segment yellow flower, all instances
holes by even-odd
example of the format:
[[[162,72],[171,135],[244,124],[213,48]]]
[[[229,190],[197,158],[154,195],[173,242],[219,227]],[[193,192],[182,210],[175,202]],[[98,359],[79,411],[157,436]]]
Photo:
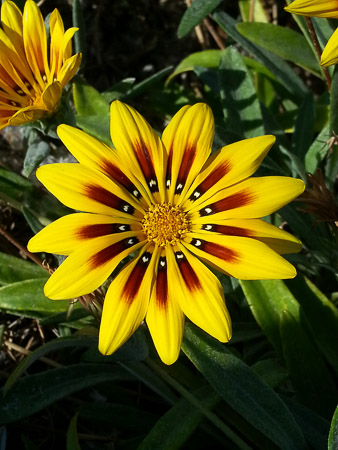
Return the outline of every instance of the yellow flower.
[[[50,30],[50,41],[49,50],[47,46],[47,35],[42,15],[34,0],[26,0],[23,15],[13,1],[5,0],[1,7],[0,52],[0,129],[10,125],[17,125],[36,120],[55,111],[61,98],[62,90],[75,74],[81,62],[81,54],[72,55],[71,39],[78,28],[70,28],[65,33],[62,18],[56,8],[51,15],[49,20]]]
[[[294,14],[312,17],[329,18],[338,18],[338,0],[294,0],[289,6],[285,7],[285,10]],[[338,63],[338,29],[332,34],[324,49],[321,58],[321,66],[329,66]]]
[[[63,124],[58,127],[58,135],[80,164],[53,164],[40,167],[37,172],[38,179],[66,206],[86,212],[67,215],[49,225],[29,241],[28,248],[34,252],[45,251],[68,256],[45,285],[45,295],[53,299],[65,299],[77,297],[93,291],[104,282],[123,259],[132,254],[133,258],[122,268],[109,287],[104,302],[98,347],[103,354],[111,354],[126,341],[145,319],[160,357],[167,364],[173,363],[179,355],[184,325],[184,315],[205,331],[223,343],[231,339],[231,323],[220,282],[203,262],[229,275],[242,279],[270,279],[295,277],[297,271],[280,254],[300,251],[302,245],[295,237],[259,219],[279,209],[304,191],[304,183],[300,180],[284,177],[251,177],[276,139],[272,136],[257,137],[229,145],[210,156],[214,130],[214,120],[210,108],[204,104],[183,107],[173,118],[165,130],[161,139],[140,114],[126,104],[116,101],[111,104],[111,135],[116,151],[79,130]]]

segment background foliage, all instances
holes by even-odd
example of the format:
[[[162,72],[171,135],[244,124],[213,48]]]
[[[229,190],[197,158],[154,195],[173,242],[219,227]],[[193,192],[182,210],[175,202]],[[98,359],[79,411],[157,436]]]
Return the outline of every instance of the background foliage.
[[[332,85],[330,94],[304,19],[284,12],[282,2],[270,0],[228,2],[217,0],[195,0],[189,9],[182,1],[47,1],[41,7],[47,14],[57,5],[68,27],[73,23],[80,28],[75,45],[84,55],[84,63],[57,116],[49,123],[35,123],[34,127],[8,128],[1,133],[0,164],[0,337],[2,341],[0,376],[3,385],[0,400],[0,448],[49,449],[172,449],[181,448],[278,449],[289,450],[338,448],[337,381],[338,374],[337,249],[337,208],[335,199],[338,164],[337,142],[338,124],[338,72],[329,68]],[[305,198],[286,207],[265,220],[291,231],[301,239],[304,247],[302,253],[287,257],[298,269],[298,278],[288,281],[240,281],[220,275],[233,322],[234,333],[230,344],[223,345],[187,322],[181,356],[173,366],[164,366],[158,358],[146,328],[142,326],[128,342],[111,357],[102,357],[97,350],[97,320],[77,303],[47,300],[41,290],[48,276],[47,263],[53,269],[61,262],[55,257],[43,254],[36,262],[45,261],[45,268],[28,260],[25,245],[30,237],[48,223],[68,211],[40,186],[34,178],[34,170],[41,163],[72,160],[55,136],[56,123],[71,123],[109,144],[109,103],[115,99],[120,99],[134,106],[160,131],[173,114],[184,104],[205,101],[213,108],[216,124],[214,149],[241,139],[269,133],[277,136],[277,142],[259,169],[258,175],[283,175],[301,178],[309,184],[308,196],[317,200],[317,208],[311,209]],[[321,45],[325,43],[337,25],[334,20],[312,19]],[[315,174],[319,168],[322,174],[321,189],[307,181],[306,173]]]

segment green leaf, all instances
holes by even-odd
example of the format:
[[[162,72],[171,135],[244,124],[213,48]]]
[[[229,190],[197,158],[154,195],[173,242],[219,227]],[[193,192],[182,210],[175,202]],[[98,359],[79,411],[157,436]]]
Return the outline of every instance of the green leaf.
[[[321,131],[312,144],[309,148],[305,155],[305,168],[307,172],[314,173],[317,168],[323,160],[327,154],[328,150],[328,146],[326,143],[330,136],[330,129],[328,124]]]
[[[311,93],[306,95],[298,111],[298,112],[294,127],[294,131],[292,137],[292,149],[294,153],[302,162],[313,140],[314,125],[315,117],[315,108],[313,94]]]
[[[13,256],[2,253],[0,253],[0,284],[5,285],[13,283],[19,281],[36,278],[48,278],[49,276],[48,272],[41,268],[40,266]]]
[[[191,5],[186,11],[183,16],[179,25],[177,33],[178,37],[181,38],[187,34],[196,26],[221,3],[222,0],[194,0]]]
[[[28,207],[24,206],[22,206],[21,210],[26,220],[32,231],[36,234],[44,228],[44,227],[37,216],[35,212],[35,211]]]
[[[119,99],[125,95],[132,87],[134,84],[136,79],[134,78],[126,78],[115,84],[110,88],[101,93],[103,97],[104,97],[106,101],[111,102],[115,100]]]
[[[151,91],[159,81],[166,77],[172,70],[174,66],[169,66],[154,74],[142,81],[138,83],[134,86],[128,91],[126,93],[122,98],[127,99],[134,98],[142,94],[147,91]]]
[[[304,313],[311,328],[313,338],[321,352],[332,366],[338,375],[338,355],[337,351],[338,333],[338,312],[336,308],[328,298],[309,280],[305,277],[299,276],[292,280],[287,280],[286,284],[301,306]]]
[[[18,421],[35,413],[43,409],[57,401],[67,396],[86,388],[105,382],[112,382],[116,380],[123,380],[127,381],[135,378],[128,376],[125,371],[118,367],[104,364],[77,364],[66,367],[49,370],[20,379],[0,402],[0,423],[5,424]],[[4,396],[1,388],[0,397]]]
[[[210,68],[217,68],[219,65],[222,53],[222,50],[207,50],[199,52],[190,54],[190,55],[182,60],[176,67],[173,72],[168,78],[166,82],[166,85],[176,76],[181,73],[188,71],[192,71],[196,66]]]
[[[161,417],[146,437],[138,447],[138,450],[173,450],[182,448],[182,446],[192,434],[204,417],[200,411],[186,399],[182,398],[166,413]],[[192,393],[201,404],[206,408],[210,410],[219,402],[220,398],[209,386],[205,386]]]
[[[253,17],[254,21],[257,22],[267,22],[268,20],[267,15],[263,6],[262,5],[261,0],[257,0],[254,2]],[[241,14],[243,21],[250,21],[250,13],[252,1],[250,0],[239,0],[239,6]]]
[[[86,132],[95,137],[106,144],[112,147],[112,143],[110,137],[110,121],[109,112],[104,116],[98,115],[86,116],[76,115],[76,125],[81,128]]]
[[[81,448],[79,442],[77,431],[77,424],[78,414],[80,413],[76,413],[72,418],[69,425],[67,432],[66,445],[66,450],[81,450]]]
[[[279,280],[246,281],[240,280],[240,284],[246,297],[252,312],[258,324],[275,348],[279,351],[280,355],[283,355],[279,328],[280,326],[280,315],[282,311],[286,310],[292,313],[294,317],[299,317],[299,305],[298,303],[285,285],[283,281]]]
[[[29,317],[35,317],[39,318],[47,315],[53,313],[64,311],[68,308],[68,301],[60,300],[51,300],[44,296],[43,291],[43,287],[46,282],[46,278],[37,278],[13,283],[0,288],[0,309],[7,311],[13,314],[20,314]]]
[[[29,191],[33,190],[33,186],[29,181],[22,177],[4,168],[0,167],[0,198],[7,202],[16,209],[20,210],[21,204]]]
[[[338,447],[338,407],[337,407],[333,416],[330,429],[329,435],[328,446],[328,450],[336,450]]]
[[[212,386],[231,407],[253,426],[284,450],[298,450],[305,447],[304,437],[286,406],[273,390],[251,369],[224,346],[193,325],[186,323],[182,350]]]
[[[74,36],[74,41],[75,53],[82,53],[82,66],[85,66],[86,52],[86,44],[85,27],[85,23],[82,9],[82,5],[80,0],[73,0],[72,16],[73,22],[73,26],[78,28],[78,30]]]
[[[109,115],[109,102],[94,88],[83,80],[79,78],[73,83],[73,92],[74,102],[76,109],[78,115],[83,116],[104,116]]]
[[[257,98],[255,89],[250,75],[239,52],[233,47],[228,47],[222,54],[219,70],[219,79],[221,98],[225,123],[228,130],[235,132],[241,137],[250,138],[264,134],[262,118],[259,102]]]
[[[301,101],[305,94],[309,92],[302,80],[296,75],[293,69],[285,62],[281,58],[274,54],[251,42],[239,33],[236,28],[237,23],[234,19],[224,12],[219,12],[212,15],[221,28],[246,50],[253,55],[253,57],[263,64],[266,68],[272,72],[293,98],[297,99],[297,101]]]
[[[277,359],[270,358],[268,359],[260,360],[250,367],[270,386],[275,389],[287,379],[288,375],[287,370],[281,364]]]
[[[34,143],[28,147],[25,157],[23,165],[23,170],[22,172],[24,176],[29,177],[49,154],[51,149],[49,144],[46,142],[41,140],[40,142]]]
[[[297,32],[288,28],[269,23],[247,22],[237,24],[237,30],[247,39],[284,59],[292,62],[311,72],[321,78],[321,71],[317,60],[313,52],[304,36]]]
[[[331,415],[337,403],[337,391],[333,380],[320,355],[298,322],[289,311],[284,310],[281,315],[280,330],[284,357],[297,398],[305,405],[317,412],[325,418]]]

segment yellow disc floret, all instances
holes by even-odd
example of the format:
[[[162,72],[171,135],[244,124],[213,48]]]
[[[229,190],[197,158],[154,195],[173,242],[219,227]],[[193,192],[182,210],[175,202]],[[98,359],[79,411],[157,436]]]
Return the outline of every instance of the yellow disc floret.
[[[144,217],[142,221],[143,230],[147,236],[148,242],[153,242],[158,246],[164,246],[169,244],[173,245],[178,241],[182,239],[189,230],[189,222],[185,213],[177,206],[173,206],[169,203],[151,205]]]

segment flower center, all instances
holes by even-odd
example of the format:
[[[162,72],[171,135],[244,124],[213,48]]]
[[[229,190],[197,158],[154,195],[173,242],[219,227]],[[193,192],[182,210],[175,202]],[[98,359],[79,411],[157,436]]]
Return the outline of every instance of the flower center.
[[[164,246],[169,244],[173,245],[178,241],[182,239],[189,230],[189,221],[187,220],[186,213],[182,212],[180,208],[173,206],[169,203],[159,204],[151,205],[144,217],[142,221],[143,232],[147,235],[148,242],[153,242],[159,246]]]

